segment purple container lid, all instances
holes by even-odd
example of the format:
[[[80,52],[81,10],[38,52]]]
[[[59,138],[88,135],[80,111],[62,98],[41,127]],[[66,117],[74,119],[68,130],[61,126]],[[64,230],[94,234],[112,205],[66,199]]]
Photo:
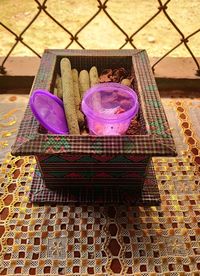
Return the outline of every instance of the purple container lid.
[[[31,94],[29,103],[32,111],[37,120],[41,123],[40,124],[50,132],[54,134],[65,134],[69,133],[66,120],[63,103],[58,97],[45,90],[36,90]]]

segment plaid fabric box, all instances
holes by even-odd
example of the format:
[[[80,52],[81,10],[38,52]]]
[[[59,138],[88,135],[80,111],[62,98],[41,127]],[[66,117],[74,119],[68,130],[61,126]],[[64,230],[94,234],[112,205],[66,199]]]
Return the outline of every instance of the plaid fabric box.
[[[39,123],[34,117],[28,105],[19,129],[15,144],[13,145],[12,152],[15,155],[35,155],[38,167],[46,186],[53,189],[76,186],[76,187],[85,185],[98,187],[103,185],[109,187],[118,186],[122,188],[130,188],[140,195],[148,170],[152,156],[171,156],[176,155],[175,147],[157,88],[154,77],[152,73],[148,58],[145,50],[107,50],[103,51],[97,50],[46,50],[43,55],[38,73],[33,84],[32,91],[37,89],[54,90],[56,77],[60,74],[60,62],[63,57],[69,58],[73,68],[75,68],[79,71],[84,69],[88,70],[95,65],[100,73],[105,68],[116,68],[123,67],[132,72],[135,78],[134,89],[138,95],[140,106],[139,120],[141,127],[140,135],[106,136],[92,136],[54,135],[41,133]]]

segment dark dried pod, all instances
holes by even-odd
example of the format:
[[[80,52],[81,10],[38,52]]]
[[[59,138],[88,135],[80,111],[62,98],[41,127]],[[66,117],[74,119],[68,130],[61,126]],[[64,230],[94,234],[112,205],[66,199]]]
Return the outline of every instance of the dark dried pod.
[[[101,73],[99,78],[99,82],[102,83],[107,82],[111,82],[112,80],[112,73],[113,73],[112,69],[104,69]]]

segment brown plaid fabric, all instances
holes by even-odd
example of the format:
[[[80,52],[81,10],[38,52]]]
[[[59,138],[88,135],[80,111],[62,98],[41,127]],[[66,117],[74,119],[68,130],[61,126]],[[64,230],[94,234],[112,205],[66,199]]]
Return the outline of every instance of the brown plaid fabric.
[[[30,201],[36,203],[48,203],[46,202],[55,203],[112,203],[118,203],[138,205],[158,205],[160,202],[160,197],[156,179],[154,170],[152,164],[150,164],[149,171],[144,184],[142,193],[139,198],[136,192],[131,192],[131,189],[121,189],[116,186],[112,188],[98,187],[88,188],[90,189],[78,187],[78,189],[74,189],[67,187],[60,189],[53,190],[46,187],[42,179],[38,168],[36,168],[29,196]]]
[[[167,120],[164,109],[162,105],[159,92],[152,72],[146,51],[142,51],[140,55],[135,55],[134,63],[133,64],[135,68],[135,75],[137,82],[141,86],[136,89],[140,90],[141,88],[141,93],[138,94],[143,97],[141,101],[144,101],[145,112],[146,116],[146,120],[149,124],[150,132],[153,134],[157,134],[164,138],[168,137],[172,137]],[[151,125],[152,122],[156,122],[158,127],[156,132],[155,124]]]
[[[148,133],[147,135],[121,136],[114,137],[110,136],[101,137],[81,136],[68,136],[44,134],[38,133],[39,123],[34,119],[29,106],[28,106],[21,124],[15,144],[11,152],[15,155],[27,155],[32,154],[36,155],[42,153],[63,153],[63,147],[57,148],[57,142],[59,138],[64,142],[64,153],[88,153],[96,151],[100,154],[130,153],[135,154],[148,154],[152,156],[172,155],[176,154],[173,140],[169,131],[169,127],[164,112],[153,76],[149,65],[148,58],[144,50],[117,50],[111,51],[65,50],[61,51],[53,50],[47,50],[44,54],[42,59],[39,71],[36,77],[32,90],[39,89],[45,89],[51,91],[56,63],[63,57],[67,56],[72,59],[73,63],[77,66],[88,67],[88,62],[93,60],[93,64],[97,63],[101,66],[108,66],[108,59],[114,63],[122,66],[122,58],[126,60],[127,65],[132,59],[132,64],[136,78],[136,87],[140,100],[142,110]]]

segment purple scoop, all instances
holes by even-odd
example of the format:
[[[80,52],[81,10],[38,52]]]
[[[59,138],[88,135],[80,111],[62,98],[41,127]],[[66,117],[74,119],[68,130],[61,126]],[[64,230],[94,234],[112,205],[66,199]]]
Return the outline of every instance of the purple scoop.
[[[67,121],[66,121],[64,109],[63,102],[56,96],[47,91],[41,90],[35,90],[32,94],[30,98],[30,106],[33,113],[36,118],[44,128],[45,128],[50,132],[54,134],[67,134],[68,132]]]

